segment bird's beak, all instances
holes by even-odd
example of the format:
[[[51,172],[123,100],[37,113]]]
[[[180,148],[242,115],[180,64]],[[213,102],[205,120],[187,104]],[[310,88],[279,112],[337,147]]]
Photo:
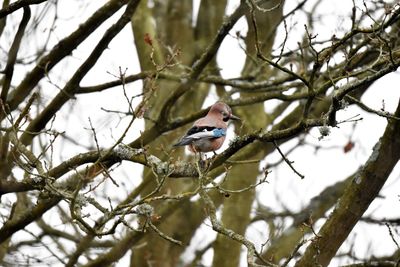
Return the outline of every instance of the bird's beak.
[[[242,120],[240,118],[232,114],[231,114],[229,118],[232,120]]]

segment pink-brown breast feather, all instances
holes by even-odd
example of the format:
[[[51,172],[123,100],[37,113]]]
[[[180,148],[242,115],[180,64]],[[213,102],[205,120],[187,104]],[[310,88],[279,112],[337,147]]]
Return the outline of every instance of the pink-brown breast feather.
[[[210,139],[200,140],[196,141],[189,145],[189,150],[193,152],[209,152],[218,150],[222,145],[225,139],[225,136],[214,139]]]

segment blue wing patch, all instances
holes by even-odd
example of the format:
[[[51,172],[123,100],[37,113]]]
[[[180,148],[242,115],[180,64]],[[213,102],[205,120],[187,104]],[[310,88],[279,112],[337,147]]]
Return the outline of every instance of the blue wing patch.
[[[225,136],[226,136],[226,129],[221,128],[217,128],[209,126],[194,126],[188,131],[186,135],[182,137],[180,141],[177,143],[173,145],[176,146],[183,146],[188,145],[194,142],[195,141],[203,139],[208,139],[219,138]]]
[[[226,130],[221,128],[217,128],[212,131],[213,132],[213,136],[216,138],[224,136],[226,136]]]

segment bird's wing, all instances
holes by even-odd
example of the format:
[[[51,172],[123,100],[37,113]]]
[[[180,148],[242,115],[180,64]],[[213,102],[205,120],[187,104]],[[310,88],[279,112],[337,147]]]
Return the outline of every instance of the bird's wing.
[[[196,140],[203,139],[207,139],[218,138],[226,135],[226,129],[209,126],[194,126],[190,129],[189,129],[185,136],[183,136],[181,140],[176,144],[173,146],[182,146],[187,145],[191,143]]]
[[[204,132],[208,132],[212,131],[217,128],[213,126],[193,126],[193,127],[189,129],[185,136],[189,136],[197,133]]]

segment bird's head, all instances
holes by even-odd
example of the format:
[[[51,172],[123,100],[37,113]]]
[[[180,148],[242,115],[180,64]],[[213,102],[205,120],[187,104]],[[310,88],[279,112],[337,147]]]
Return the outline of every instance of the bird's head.
[[[222,116],[223,121],[227,122],[227,121],[231,119],[234,120],[240,120],[240,118],[232,114],[232,111],[230,107],[226,104],[222,102],[216,102],[215,104],[211,106],[209,113],[210,114],[215,115]]]

